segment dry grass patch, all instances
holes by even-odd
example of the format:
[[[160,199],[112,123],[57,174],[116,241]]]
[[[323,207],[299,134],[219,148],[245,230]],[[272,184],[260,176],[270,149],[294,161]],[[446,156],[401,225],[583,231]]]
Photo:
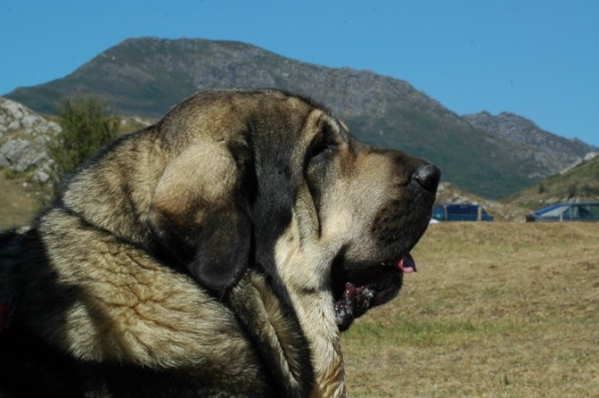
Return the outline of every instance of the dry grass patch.
[[[16,173],[6,172],[6,169],[0,169],[0,192],[3,192],[0,196],[0,230],[16,226],[24,225],[30,221],[41,206],[41,201],[31,188],[32,184],[28,182],[25,173]]]
[[[372,311],[343,335],[349,395],[357,397],[599,397],[599,224],[451,223],[431,226],[413,253],[419,266],[419,273],[406,277],[404,288],[396,300]]]

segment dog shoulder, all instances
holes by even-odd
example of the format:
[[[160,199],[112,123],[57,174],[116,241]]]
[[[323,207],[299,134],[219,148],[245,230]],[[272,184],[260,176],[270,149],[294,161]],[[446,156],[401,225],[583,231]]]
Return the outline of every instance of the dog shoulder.
[[[4,233],[0,238],[2,254],[15,253],[15,279],[20,285],[17,306],[20,323],[14,328],[20,334],[34,336],[46,351],[68,353],[76,368],[88,363],[98,363],[97,370],[108,378],[115,376],[110,364],[122,363],[133,369],[147,369],[139,372],[140,377],[149,373],[164,374],[164,383],[171,379],[190,380],[193,385],[215,391],[223,389],[239,391],[242,396],[251,396],[251,391],[267,391],[266,372],[258,353],[231,309],[210,295],[188,276],[161,264],[142,249],[122,240],[108,232],[86,225],[78,216],[57,206],[46,211],[38,221],[38,226],[23,235],[15,231]],[[51,360],[38,355],[33,358],[41,364]],[[20,361],[15,357],[6,360]],[[121,380],[124,387],[128,380]]]

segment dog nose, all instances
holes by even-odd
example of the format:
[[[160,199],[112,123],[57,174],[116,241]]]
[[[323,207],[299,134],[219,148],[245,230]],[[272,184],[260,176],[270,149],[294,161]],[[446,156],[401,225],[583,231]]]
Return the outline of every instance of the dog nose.
[[[421,187],[430,192],[435,192],[439,183],[441,174],[440,170],[435,166],[431,164],[427,164],[419,167],[412,175],[412,179],[417,181]]]

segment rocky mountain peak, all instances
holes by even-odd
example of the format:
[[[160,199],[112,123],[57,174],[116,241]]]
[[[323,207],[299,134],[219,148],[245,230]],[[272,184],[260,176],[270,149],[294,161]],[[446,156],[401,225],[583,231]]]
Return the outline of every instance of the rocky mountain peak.
[[[583,156],[589,152],[593,152],[599,149],[575,139],[571,140],[546,131],[537,126],[534,122],[524,117],[508,112],[502,112],[495,116],[487,111],[463,116],[471,125],[508,141],[519,144],[548,149],[572,152],[578,156]]]
[[[464,115],[463,118],[474,127],[506,141],[517,145],[524,151],[523,155],[530,154],[543,163],[546,170],[539,170],[535,172],[538,177],[545,177],[558,173],[564,169],[578,163],[589,153],[596,152],[599,148],[586,144],[579,140],[571,140],[546,131],[537,126],[534,122],[524,117],[508,112],[502,112],[495,116],[486,111],[474,114]]]

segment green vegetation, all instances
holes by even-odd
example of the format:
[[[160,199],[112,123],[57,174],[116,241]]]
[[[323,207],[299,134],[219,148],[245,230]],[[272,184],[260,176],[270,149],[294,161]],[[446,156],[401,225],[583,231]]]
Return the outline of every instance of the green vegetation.
[[[100,100],[79,98],[74,100],[67,99],[63,101],[58,110],[58,115],[62,130],[47,146],[49,155],[53,158],[54,163],[51,177],[56,187],[68,175],[97,151],[117,136],[120,125],[120,117],[111,112],[107,105]]]
[[[24,173],[11,169],[5,169],[4,171],[4,175],[7,180],[12,180]]]
[[[394,116],[384,118],[358,117],[348,118],[347,121],[355,135],[365,142],[377,146],[404,151],[416,157],[423,157],[435,163],[442,170],[442,179],[465,189],[474,194],[490,199],[497,199],[531,185],[532,181],[527,176],[530,170],[528,165],[516,162],[511,158],[512,152],[507,143],[503,143],[487,134],[468,125],[457,122],[457,115],[420,111],[408,111],[400,109],[395,109],[389,113]]]
[[[599,327],[599,244],[596,238],[596,225],[592,223],[499,223],[452,223],[432,225],[413,252],[420,272],[406,277],[400,296],[387,305],[376,308],[357,321],[342,337],[348,385],[348,397],[558,397],[571,398],[599,396]]]
[[[599,156],[591,160],[583,162],[565,173],[552,176],[538,184],[527,188],[513,195],[507,197],[501,202],[517,205],[531,209],[536,209],[542,207],[547,204],[563,201],[599,201]]]

